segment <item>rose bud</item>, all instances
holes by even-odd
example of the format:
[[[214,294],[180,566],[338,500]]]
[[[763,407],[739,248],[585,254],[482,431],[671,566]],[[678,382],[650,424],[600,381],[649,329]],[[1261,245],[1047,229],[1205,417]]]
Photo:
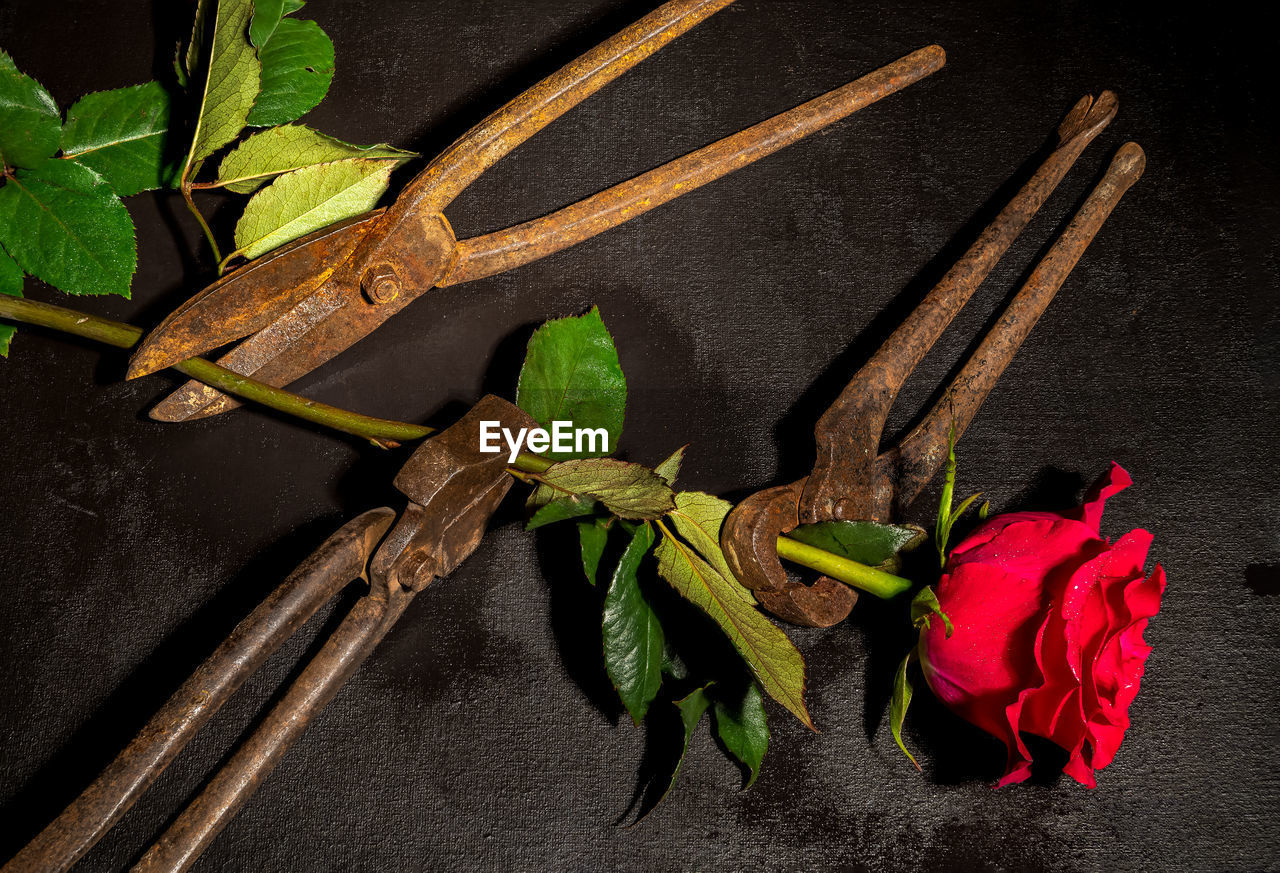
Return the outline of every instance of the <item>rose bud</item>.
[[[1022,781],[1029,777],[1031,759],[1020,730],[1052,740],[1071,754],[1063,772],[1092,789],[1096,771],[1110,764],[1129,725],[1128,709],[1137,694],[1150,648],[1142,638],[1149,617],[1158,611],[1166,577],[1158,564],[1148,578],[1142,572],[1153,535],[1142,529],[1132,530],[1114,543],[1100,536],[1099,526],[1105,500],[1132,484],[1129,475],[1114,462],[1080,508],[1067,513],[1035,512],[1010,513],[988,519],[952,550],[936,591],[942,611],[953,621],[954,633],[947,639],[943,622],[933,621],[921,636],[919,651],[924,675],[932,690],[950,709],[1007,744],[1008,766],[999,786]]]

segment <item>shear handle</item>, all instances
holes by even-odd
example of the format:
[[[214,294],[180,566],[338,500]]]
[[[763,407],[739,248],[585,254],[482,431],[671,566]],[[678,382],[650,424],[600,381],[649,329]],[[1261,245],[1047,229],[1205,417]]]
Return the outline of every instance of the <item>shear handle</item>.
[[[396,477],[395,486],[412,501],[369,562],[370,593],[359,601],[259,727],[140,861],[135,870],[153,873],[185,870],[234,817],[324,707],[393,626],[416,594],[436,579],[449,574],[478,547],[488,521],[512,484],[503,456],[479,452],[481,422],[488,420],[529,425],[533,420],[509,402],[491,395],[482,398],[466,416],[421,445]]]
[[[375,648],[414,597],[414,591],[393,588],[388,598],[371,593],[357,602],[317,656],[311,660],[265,720],[133,868],[134,873],[174,873],[187,870],[243,806],[314,719]]]
[[[460,242],[457,265],[437,284],[452,285],[504,272],[576,244],[771,154],[937,71],[945,64],[945,51],[935,44],[916,51],[869,74],[792,109],[544,217],[511,228]]]
[[[420,268],[427,266],[406,263],[403,252],[412,252],[423,232],[424,221],[443,212],[453,199],[487,169],[554,120],[734,0],[672,0],[549,76],[486,118],[442,153],[409,183],[372,232],[360,243],[351,259],[334,274],[340,283],[356,287],[371,285],[380,276],[394,275],[397,288],[416,287],[421,291],[435,285],[434,278]]]
[[[801,524],[838,519],[879,518],[871,505],[877,467],[876,459],[888,414],[905,380],[1046,201],[1089,143],[1111,122],[1118,108],[1115,94],[1105,90],[1095,99],[1087,95],[1077,102],[1058,129],[1058,146],[957,262],[859,371],[815,426],[817,457],[813,474],[809,477],[800,506]]]
[[[905,508],[925,487],[945,459],[949,431],[953,422],[959,438],[1017,351],[1123,195],[1139,179],[1145,167],[1145,154],[1139,145],[1131,141],[1120,147],[1102,178],[1007,307],[1000,318],[926,417],[901,443],[878,460],[880,486],[876,495],[877,510]],[[889,489],[890,481],[896,481],[896,488]]]
[[[406,189],[408,201],[419,201],[411,206],[436,212],[443,211],[457,195],[502,158],[572,108],[735,0],[671,0],[524,92],[480,122],[435,159]]]
[[[232,632],[211,656],[187,680],[106,770],[52,823],[7,863],[2,873],[66,871],[126,813],[199,730],[245,681],[325,603],[354,579],[364,576],[369,557],[396,517],[391,509],[376,509],[355,518],[332,535]]]

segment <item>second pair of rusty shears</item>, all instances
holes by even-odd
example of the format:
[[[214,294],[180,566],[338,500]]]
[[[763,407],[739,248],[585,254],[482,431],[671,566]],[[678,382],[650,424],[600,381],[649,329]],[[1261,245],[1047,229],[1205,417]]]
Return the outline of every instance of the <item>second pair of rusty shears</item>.
[[[459,241],[442,212],[458,194],[505,155],[574,106],[734,0],[671,0],[491,114],[447,149],[410,182],[392,205],[317,231],[233,271],[179,307],[141,343],[131,361],[127,376],[136,378],[242,339],[219,363],[229,369],[282,388],[350,347],[429,289],[470,281],[512,269],[581,242],[797,141],[943,67],[946,55],[939,46],[928,46],[797,107],[546,216],[498,232]],[[153,419],[179,421],[216,414],[238,405],[235,399],[194,381],[181,387],[152,410]]]
[[[907,378],[1060,183],[1082,152],[1114,118],[1119,104],[1113,92],[1081,98],[1058,127],[1056,144],[1035,172],[955,264],[856,374],[815,426],[816,462],[812,473],[792,483],[767,488],[744,499],[729,514],[722,529],[722,547],[735,575],[768,611],[795,624],[826,627],[846,619],[858,596],[853,589],[825,576],[810,585],[789,577],[778,559],[777,539],[802,525],[831,521],[891,521],[906,509],[943,465],[951,439],[958,439],[1118,202],[1144,171],[1146,155],[1133,141],[1120,146],[1107,170],[935,404],[900,442],[883,448],[881,442],[888,414]]]

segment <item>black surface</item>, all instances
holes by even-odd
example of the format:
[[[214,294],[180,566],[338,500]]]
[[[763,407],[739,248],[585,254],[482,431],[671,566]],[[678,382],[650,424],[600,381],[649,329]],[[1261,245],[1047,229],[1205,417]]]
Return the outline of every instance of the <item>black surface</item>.
[[[535,216],[798,103],[932,41],[948,49],[945,70],[810,140],[589,243],[504,276],[433,294],[299,387],[312,396],[383,416],[445,422],[484,390],[511,391],[526,335],[538,321],[598,303],[616,336],[632,392],[624,452],[650,464],[687,441],[686,485],[737,497],[808,467],[814,418],[1030,169],[1029,158],[1079,95],[1108,86],[1120,94],[1120,112],[906,388],[890,428],[907,425],[1127,138],[1147,149],[1148,165],[1009,370],[961,445],[961,490],[985,489],[997,509],[1066,505],[1115,458],[1138,483],[1108,508],[1106,533],[1147,525],[1171,582],[1146,638],[1155,646],[1124,746],[1093,792],[1052,775],[1053,754],[1033,784],[991,792],[1003,758],[999,746],[920,697],[907,733],[925,765],[921,776],[896,752],[881,714],[900,640],[881,630],[892,613],[864,606],[842,627],[793,633],[810,664],[815,736],[774,707],[772,748],[756,788],[739,794],[739,773],[700,732],[674,795],[637,828],[618,828],[639,777],[646,733],[619,719],[596,659],[595,595],[567,569],[563,541],[522,534],[509,511],[470,562],[423,598],[200,862],[198,870],[571,869],[1260,870],[1280,867],[1276,678],[1280,535],[1277,525],[1277,124],[1265,74],[1277,47],[1268,22],[1100,3],[866,4],[740,0],[538,136],[471,187],[449,211],[463,236]],[[164,376],[123,384],[124,355],[25,329],[0,369],[5,508],[0,525],[0,857],[13,853],[85,785],[236,621],[344,518],[398,500],[389,483],[402,458],[252,410],[185,426],[160,426],[144,414],[174,381]],[[654,6],[654,0],[311,2],[306,9],[335,39],[339,66],[332,92],[308,123],[352,142],[388,141],[432,155],[491,109]],[[66,107],[83,93],[162,76],[191,12],[186,4],[8,0],[0,8],[0,43]],[[310,642],[300,639],[271,661],[80,868],[124,870],[251,725]],[[133,300],[74,300],[86,310],[150,326],[207,278],[208,261],[177,197],[147,195],[130,200],[141,248]],[[67,302],[30,282],[30,296]]]

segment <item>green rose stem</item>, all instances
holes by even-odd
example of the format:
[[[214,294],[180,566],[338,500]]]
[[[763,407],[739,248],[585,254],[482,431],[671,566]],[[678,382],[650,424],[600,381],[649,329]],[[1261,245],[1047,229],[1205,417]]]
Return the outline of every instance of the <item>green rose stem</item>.
[[[246,377],[204,359],[192,358],[172,366],[179,372],[229,394],[264,405],[299,418],[369,440],[383,449],[393,447],[401,442],[421,439],[432,433],[433,429],[408,423],[370,417],[315,401]],[[134,347],[145,332],[134,326],[31,300],[0,295],[0,318],[12,320],[54,329],[124,349]]]
[[[402,442],[422,439],[434,432],[430,427],[371,417],[308,399],[297,394],[256,381],[201,358],[192,358],[172,366],[179,372],[228,394],[352,435],[364,438],[381,448],[391,448]],[[57,330],[123,349],[133,348],[145,332],[135,326],[28,299],[0,295],[0,318]],[[882,598],[890,598],[907,590],[912,584],[907,580],[783,536],[778,539],[779,556]],[[543,473],[553,462],[540,456],[522,453],[513,466],[524,473]]]
[[[851,586],[888,600],[908,590],[913,584],[909,580],[851,560],[790,538],[784,535],[777,539],[777,550],[779,557],[817,571]]]
[[[191,193],[192,189],[191,184],[184,182],[181,187],[181,192],[188,208],[198,222],[209,244],[215,259],[219,264],[219,275],[221,275],[223,257],[214,235],[205,218],[196,205]]]

